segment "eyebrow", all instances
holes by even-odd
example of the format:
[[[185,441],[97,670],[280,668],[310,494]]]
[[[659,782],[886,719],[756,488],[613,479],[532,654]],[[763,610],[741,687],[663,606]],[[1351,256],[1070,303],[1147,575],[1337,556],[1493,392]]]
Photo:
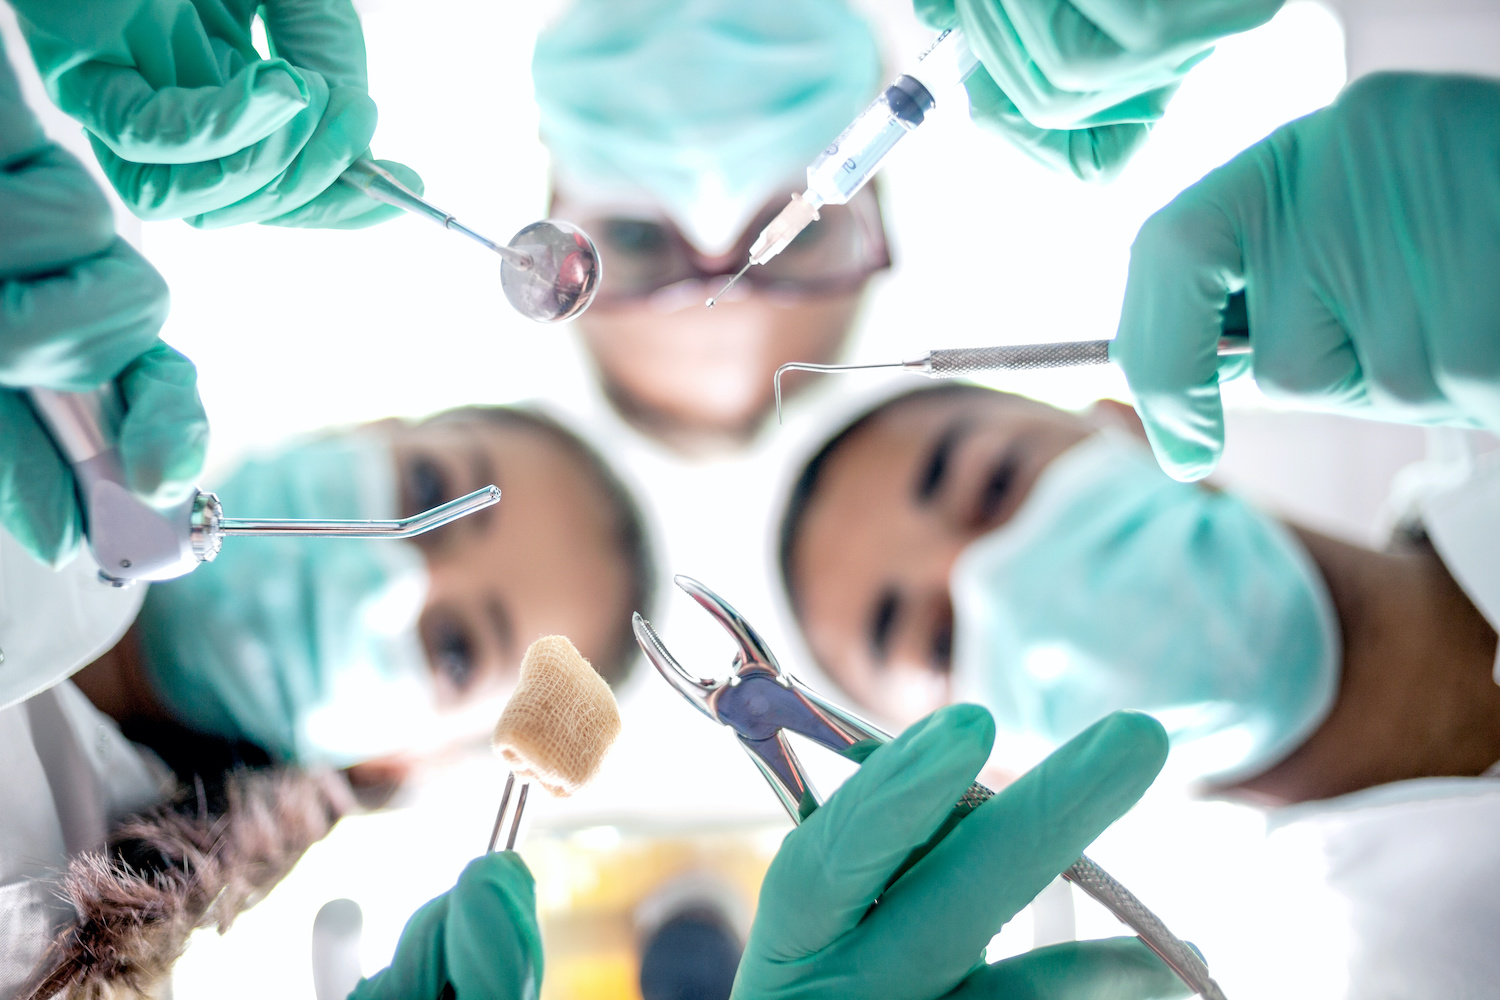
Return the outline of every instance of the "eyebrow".
[[[510,661],[515,651],[515,633],[512,619],[506,606],[498,597],[491,595],[485,605],[486,616],[497,643],[503,661]]]
[[[974,425],[968,417],[958,417],[948,424],[938,437],[921,468],[913,487],[913,498],[920,507],[929,504],[941,489],[946,479],[953,453]]]
[[[875,603],[868,625],[868,634],[871,653],[878,663],[883,663],[888,657],[890,638],[900,611],[901,604],[900,597],[894,587],[887,586],[880,593]]]

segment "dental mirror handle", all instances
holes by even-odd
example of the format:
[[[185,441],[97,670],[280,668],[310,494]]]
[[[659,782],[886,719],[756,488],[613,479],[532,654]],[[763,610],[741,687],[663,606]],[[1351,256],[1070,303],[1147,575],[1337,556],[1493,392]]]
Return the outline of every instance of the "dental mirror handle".
[[[529,270],[533,265],[533,260],[525,253],[488,239],[458,222],[454,216],[436,207],[408,188],[391,173],[367,158],[356,159],[340,176],[339,180],[376,200],[402,209],[412,214],[427,218],[444,227],[472,239],[499,255],[510,265],[521,270]]]
[[[119,587],[138,580],[157,581],[181,576],[217,555],[220,543],[215,527],[221,510],[214,494],[196,491],[185,501],[167,508],[154,507],[129,489],[116,442],[124,407],[113,383],[88,392],[75,393],[36,388],[27,391],[31,405],[72,469],[90,548],[104,578]]]

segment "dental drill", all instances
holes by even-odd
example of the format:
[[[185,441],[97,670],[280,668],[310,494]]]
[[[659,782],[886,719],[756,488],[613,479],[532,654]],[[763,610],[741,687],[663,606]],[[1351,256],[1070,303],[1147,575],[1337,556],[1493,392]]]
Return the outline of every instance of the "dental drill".
[[[117,391],[112,385],[88,392],[72,393],[35,388],[28,390],[30,404],[72,468],[90,549],[105,581],[120,587],[139,581],[162,581],[180,577],[216,557],[226,536],[398,539],[412,537],[497,503],[501,494],[494,484],[409,518],[394,520],[324,520],[225,517],[217,495],[195,489],[191,497],[167,509],[153,506],[129,490],[118,449],[117,432],[124,409]]]

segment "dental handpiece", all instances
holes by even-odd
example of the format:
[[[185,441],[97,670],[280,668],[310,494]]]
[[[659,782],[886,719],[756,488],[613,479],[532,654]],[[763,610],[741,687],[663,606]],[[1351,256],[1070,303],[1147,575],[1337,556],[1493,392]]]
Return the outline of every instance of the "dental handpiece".
[[[28,393],[32,407],[71,466],[90,548],[103,579],[119,587],[138,581],[163,581],[181,576],[216,557],[226,536],[353,538],[409,538],[499,502],[500,492],[494,484],[409,518],[394,520],[337,520],[225,518],[218,498],[213,493],[194,490],[193,495],[176,505],[161,509],[148,503],[128,489],[117,445],[117,432],[123,411],[118,393],[113,385],[80,394],[33,388]]]
[[[430,220],[477,243],[500,256],[502,289],[515,310],[538,322],[556,322],[571,319],[586,310],[598,290],[601,263],[591,238],[582,230],[562,220],[543,220],[524,227],[506,245],[485,237],[406,187],[398,178],[366,157],[356,160],[339,176],[339,181],[377,200]]]
[[[921,56],[910,72],[901,76],[847,126],[808,166],[806,191],[791,196],[791,202],[764,229],[750,248],[747,262],[706,305],[711,308],[753,265],[763,265],[781,252],[802,230],[819,218],[818,210],[825,205],[845,205],[875,174],[902,138],[923,123],[927,114],[937,106],[939,97],[957,88],[979,65],[960,29],[950,29],[941,33]]]

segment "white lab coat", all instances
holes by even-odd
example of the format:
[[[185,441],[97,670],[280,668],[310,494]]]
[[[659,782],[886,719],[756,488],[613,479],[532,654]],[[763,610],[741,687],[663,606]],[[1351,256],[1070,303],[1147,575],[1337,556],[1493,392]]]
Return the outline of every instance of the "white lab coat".
[[[1434,778],[1397,782],[1271,814],[1271,845],[1281,841],[1319,854],[1327,891],[1344,926],[1327,928],[1329,945],[1347,954],[1348,997],[1363,1000],[1500,998],[1500,776],[1472,778]],[[1500,633],[1500,454],[1485,455],[1467,481],[1426,495],[1419,503],[1420,520],[1452,576],[1494,628]],[[1496,681],[1500,684],[1500,653],[1497,649]]]
[[[51,936],[73,918],[72,908],[57,897],[58,879],[75,853],[101,845],[112,823],[161,799],[171,781],[166,769],[153,755],[125,740],[112,720],[98,711],[67,678],[118,641],[138,612],[145,587],[116,589],[100,582],[92,560],[85,552],[56,572],[32,560],[9,535],[0,530],[0,767],[0,997],[12,997],[25,985]]]

